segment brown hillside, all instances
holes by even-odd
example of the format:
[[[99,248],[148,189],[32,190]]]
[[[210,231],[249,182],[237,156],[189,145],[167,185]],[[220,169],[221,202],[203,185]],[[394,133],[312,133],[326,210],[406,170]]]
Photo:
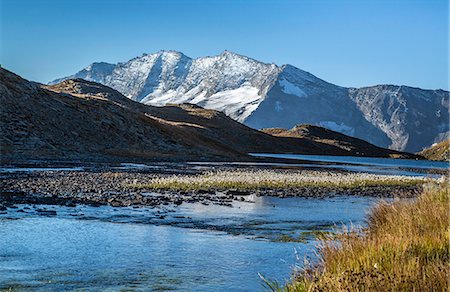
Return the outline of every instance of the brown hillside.
[[[30,82],[4,69],[0,69],[1,135],[1,157],[3,162],[34,159],[84,160],[128,160],[132,159],[169,160],[226,159],[244,159],[247,152],[271,152],[318,153],[322,152],[322,145],[304,139],[276,138],[249,128],[231,119],[219,112],[188,105],[159,107],[147,106],[130,100],[111,88],[95,83],[82,80],[69,80],[53,86],[46,86]]]
[[[427,148],[417,154],[421,155],[427,159],[431,160],[446,161],[450,161],[450,149],[449,151],[450,143],[450,139],[447,139],[428,148]]]
[[[268,134],[279,137],[293,137],[305,139],[340,149],[342,153],[346,153],[342,155],[378,157],[403,158],[411,158],[413,159],[421,157],[406,153],[379,147],[360,139],[356,138],[321,127],[307,124],[302,125],[298,125],[289,130],[280,128],[273,128],[263,129],[262,131]]]
[[[78,79],[65,81],[56,85],[48,86],[30,82],[0,67],[1,139],[1,158],[3,162],[13,162],[34,159],[49,159],[86,161],[175,160],[234,160],[251,159],[245,154],[252,152],[346,155],[355,155],[342,147],[306,136],[292,137],[276,137],[247,127],[233,120],[220,112],[186,104],[160,107],[149,106],[132,101],[113,89],[96,83]],[[368,155],[362,152],[358,155]]]

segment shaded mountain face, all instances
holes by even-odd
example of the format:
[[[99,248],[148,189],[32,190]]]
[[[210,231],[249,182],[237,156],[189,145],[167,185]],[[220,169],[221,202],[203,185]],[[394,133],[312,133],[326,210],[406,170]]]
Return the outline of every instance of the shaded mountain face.
[[[57,84],[48,86],[30,82],[0,67],[0,101],[1,105],[0,118],[1,126],[0,151],[2,162],[14,162],[32,159],[49,159],[86,161],[175,160],[235,160],[250,159],[245,155],[250,152],[349,155],[353,153],[334,145],[318,142],[308,138],[277,137],[254,130],[232,119],[219,111],[204,109],[195,105],[187,104],[157,107],[145,105],[131,100],[112,88],[96,83],[80,79],[67,80]],[[401,157],[414,157],[408,153]]]
[[[101,83],[117,90],[129,98],[145,104],[158,105],[189,103],[196,104],[205,108],[219,110],[234,119],[256,129],[272,127],[290,128],[301,123],[307,123],[325,127],[338,132],[363,139],[382,147],[415,152],[447,137],[449,133],[449,92],[441,90],[426,90],[404,86],[384,85],[362,88],[347,88],[334,85],[320,79],[309,73],[289,65],[280,66],[264,63],[227,51],[217,56],[192,59],[178,52],[170,51],[161,51],[154,54],[146,54],[124,63],[113,64],[95,63],[71,76],[56,80],[52,84],[71,78],[80,78]]]
[[[262,129],[262,132],[279,137],[293,137],[305,139],[339,148],[354,156],[362,156],[385,157],[395,158],[404,157],[405,153],[389,149],[379,147],[360,139],[345,135],[325,128],[307,124],[297,125],[291,129],[275,128],[270,128]],[[415,158],[411,156],[410,158]]]

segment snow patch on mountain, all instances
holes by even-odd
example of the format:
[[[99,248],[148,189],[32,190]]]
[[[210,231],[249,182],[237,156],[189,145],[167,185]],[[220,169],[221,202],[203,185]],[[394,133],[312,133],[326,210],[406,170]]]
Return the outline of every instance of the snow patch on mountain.
[[[195,103],[206,108],[210,108],[218,110],[223,112],[227,115],[236,120],[242,122],[257,108],[263,97],[257,93],[260,91],[257,88],[248,85],[235,89],[222,91],[214,94],[207,98],[205,98],[201,101]]]
[[[306,93],[301,89],[295,85],[285,79],[278,80],[280,85],[283,89],[282,89],[284,93],[289,94],[295,95],[299,97],[305,97],[306,95]]]
[[[114,64],[102,63],[94,63],[73,75],[53,81],[51,85],[70,78],[80,78],[101,83],[117,90],[129,98],[146,104],[163,105],[170,103],[193,103],[207,108],[221,111],[238,121],[254,127],[283,127],[290,128],[299,123],[309,123],[318,125],[369,141],[380,146],[398,150],[417,151],[449,132],[449,92],[441,90],[425,90],[405,86],[381,85],[363,88],[346,88],[329,83],[305,71],[290,65],[279,66],[258,61],[232,52],[226,51],[219,55],[192,59],[179,52],[173,51],[162,51],[152,54],[146,54],[123,63]]]
[[[354,128],[346,125],[342,123],[339,124],[333,121],[325,121],[317,123],[320,126],[338,132],[343,133],[349,136],[354,136],[355,130]]]
[[[275,111],[277,112],[281,112],[283,110],[282,103],[279,101],[275,101]]]

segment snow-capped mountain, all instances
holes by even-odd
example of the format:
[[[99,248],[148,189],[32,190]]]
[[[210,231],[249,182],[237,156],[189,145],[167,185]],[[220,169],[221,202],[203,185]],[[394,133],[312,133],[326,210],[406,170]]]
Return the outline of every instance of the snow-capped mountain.
[[[172,103],[192,103],[206,108],[219,110],[236,120],[254,128],[282,127],[291,128],[297,124],[306,123],[318,125],[366,140],[379,146],[415,152],[448,136],[449,130],[449,92],[441,90],[426,90],[404,86],[382,85],[364,88],[348,88],[337,86],[320,79],[309,73],[290,65],[278,66],[274,64],[266,64],[244,56],[227,51],[217,56],[192,59],[179,52],[173,51],[162,51],[152,54],[146,54],[123,63],[113,64],[103,63],[94,63],[73,75],[53,81],[51,85],[70,78],[80,78],[101,83],[117,90],[132,99],[146,104],[161,105]]]

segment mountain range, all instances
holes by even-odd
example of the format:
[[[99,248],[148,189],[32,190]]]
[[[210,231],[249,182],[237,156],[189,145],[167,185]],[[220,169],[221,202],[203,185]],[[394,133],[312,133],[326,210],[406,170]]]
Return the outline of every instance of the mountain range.
[[[334,85],[291,65],[280,66],[265,63],[228,51],[216,56],[192,59],[179,52],[173,51],[161,51],[153,54],[145,54],[123,63],[113,64],[101,62],[92,64],[75,74],[50,82],[55,84],[68,79],[79,78],[104,84],[120,92],[130,99],[146,104],[160,106],[171,104],[192,103],[208,109],[220,110],[235,120],[255,129],[278,127],[289,129],[298,124],[306,123],[320,126],[368,141],[375,145],[403,151],[416,152],[436,142],[444,140],[449,134],[449,92],[444,90],[428,90],[406,86],[388,85],[379,85],[361,88],[350,88]]]
[[[252,160],[246,153],[253,152],[346,155],[372,156],[410,158],[420,158],[415,155],[377,147],[350,149],[341,146],[338,140],[335,145],[304,137],[276,137],[248,127],[232,119],[219,111],[205,109],[192,104],[169,105],[160,107],[150,106],[131,100],[112,88],[101,84],[81,79],[66,80],[54,85],[45,85],[28,81],[0,67],[0,156],[2,163],[18,163],[34,160],[83,161],[101,161],[190,160]]]

